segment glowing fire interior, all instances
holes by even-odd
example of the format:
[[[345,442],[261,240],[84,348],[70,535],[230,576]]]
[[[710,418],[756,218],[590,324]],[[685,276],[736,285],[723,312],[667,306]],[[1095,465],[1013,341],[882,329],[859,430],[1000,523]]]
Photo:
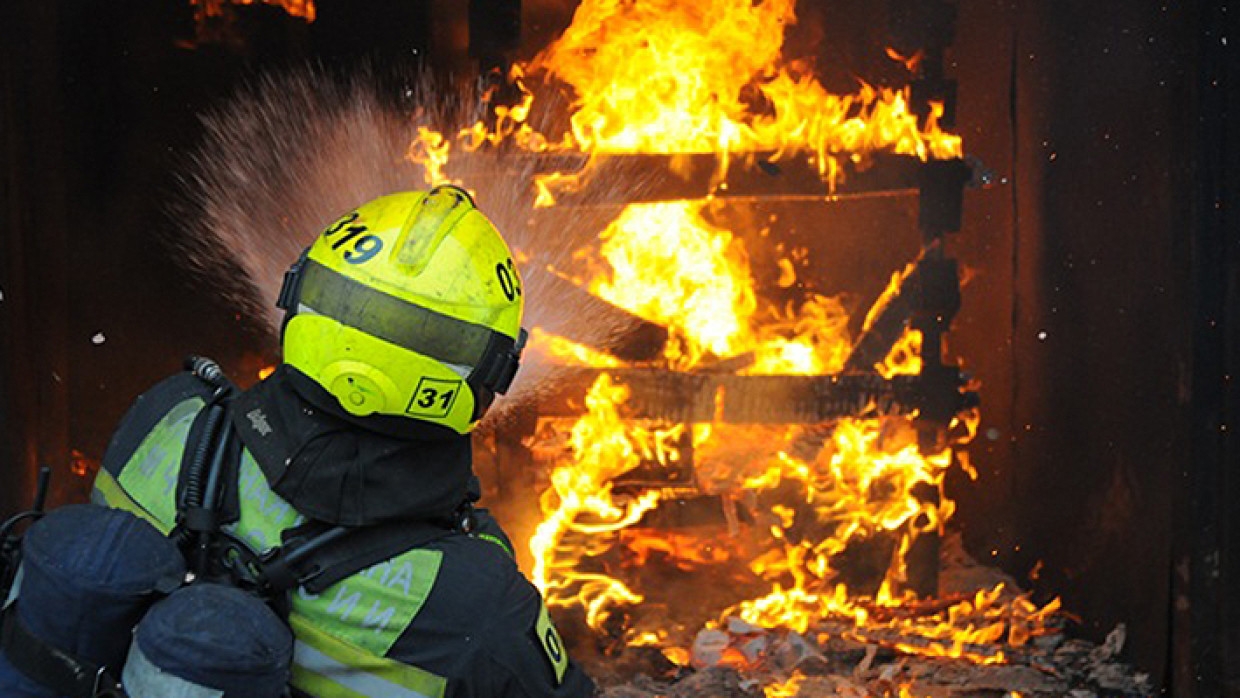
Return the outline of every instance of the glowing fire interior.
[[[316,17],[316,7],[313,0],[190,0],[190,4],[195,10],[195,21],[201,23],[210,18],[217,18],[226,16],[226,10],[229,5],[241,5],[264,4],[282,8],[291,16],[301,18],[308,22],[313,22]]]
[[[822,618],[843,619],[859,632],[890,629],[917,641],[900,646],[905,651],[1003,661],[1002,652],[971,652],[969,648],[1001,641],[1017,646],[1038,633],[1040,620],[1055,608],[1038,608],[997,588],[925,616],[877,612],[916,600],[906,586],[906,554],[918,536],[937,531],[955,510],[942,488],[944,475],[956,462],[952,448],[923,454],[908,417],[845,418],[829,424],[757,428],[719,423],[671,424],[625,417],[629,389],[605,371],[620,361],[536,329],[534,347],[567,363],[597,367],[602,372],[584,397],[584,413],[577,419],[543,419],[530,447],[549,459],[549,486],[541,497],[543,519],[529,543],[535,563],[532,576],[551,607],[580,609],[590,627],[602,629],[619,610],[643,602],[644,591],[598,559],[622,547],[629,569],[657,555],[682,569],[707,571],[734,561],[744,565],[767,591],[720,609],[718,617],[735,616],[757,626],[810,632]],[[716,154],[720,183],[730,164],[752,156],[808,159],[831,186],[840,181],[844,162],[862,163],[874,153],[899,153],[925,159],[961,157],[961,140],[940,130],[934,114],[921,121],[910,111],[906,92],[861,84],[855,95],[829,95],[805,64],[783,58],[784,28],[795,21],[793,0],[584,1],[562,37],[511,74],[524,95],[517,106],[498,106],[491,121],[450,136],[425,126],[409,151],[432,183],[447,180],[454,148],[467,152],[500,141],[533,152]],[[630,205],[580,254],[591,274],[580,281],[590,292],[670,331],[661,368],[688,372],[708,361],[751,354],[742,371],[749,374],[828,375],[842,371],[851,346],[847,311],[838,299],[810,294],[792,309],[760,299],[741,237],[702,216],[707,200]],[[730,512],[744,511],[745,521],[709,535],[646,526],[643,520],[685,488],[718,498]],[[851,590],[841,581],[834,561],[853,543],[882,536],[892,541],[889,563],[877,589]],[[543,134],[526,122],[542,88],[565,88],[573,95],[570,125],[563,134]],[[693,479],[677,487],[617,488],[617,479],[641,466],[674,467],[681,464],[691,449]],[[875,371],[886,377],[919,372],[922,335],[910,329]],[[688,651],[647,628],[631,627],[624,638],[631,644],[658,644],[672,661],[688,662]],[[557,173],[543,178],[538,206],[554,206],[558,187],[575,177]],[[779,262],[782,288],[795,282],[795,264],[789,258]]]

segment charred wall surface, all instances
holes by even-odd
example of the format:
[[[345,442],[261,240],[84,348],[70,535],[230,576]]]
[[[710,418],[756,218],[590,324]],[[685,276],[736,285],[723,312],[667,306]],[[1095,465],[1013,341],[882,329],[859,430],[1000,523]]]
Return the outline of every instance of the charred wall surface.
[[[1188,10],[1147,5],[1045,3],[1023,9],[1013,56],[1015,140],[1013,346],[1013,456],[1008,473],[1016,536],[1003,564],[1036,574],[1036,588],[1062,594],[1067,609],[1092,609],[1083,622],[1096,636],[1125,621],[1135,638],[1165,638],[1168,630],[1166,609],[1173,537],[1171,498],[1188,444],[1188,395],[1183,389],[1193,368],[1187,316],[1191,204],[1192,124],[1185,106],[1192,103],[1194,64]],[[1136,641],[1139,664],[1157,672],[1163,664],[1161,642]]]
[[[1042,600],[1059,594],[1094,638],[1127,622],[1133,659],[1181,695],[1236,694],[1240,617],[1226,590],[1240,582],[1236,551],[1236,423],[1237,253],[1236,178],[1234,50],[1223,41],[1236,24],[1225,3],[1013,2],[961,2],[948,72],[961,82],[958,122],[967,149],[998,174],[996,186],[966,195],[964,228],[948,244],[970,273],[948,351],[982,380],[983,424],[970,452],[980,478],[951,482],[968,548],[1035,588]],[[507,44],[503,28],[468,27],[471,15],[512,25],[511,6],[444,2],[319,2],[319,19],[311,26],[266,6],[240,12],[233,42],[188,49],[195,32],[188,3],[21,0],[0,5],[0,221],[0,503],[10,512],[29,499],[37,464],[53,466],[56,502],[80,501],[89,481],[71,472],[72,465],[101,457],[111,429],[133,397],[195,352],[247,370],[273,347],[256,320],[236,315],[205,283],[189,281],[162,240],[178,231],[167,205],[178,196],[175,178],[202,133],[197,115],[265,71],[315,61],[346,69],[364,56],[384,66],[425,63],[445,74],[533,50],[567,24],[574,2],[526,2],[521,9],[521,45]],[[850,273],[822,283],[874,296],[892,269],[916,251],[915,206],[869,202],[845,207],[830,232],[795,226],[789,233],[817,254],[848,258]],[[850,90],[852,75],[898,77],[882,54],[886,26],[881,2],[803,2],[789,46],[816,56],[833,88]]]

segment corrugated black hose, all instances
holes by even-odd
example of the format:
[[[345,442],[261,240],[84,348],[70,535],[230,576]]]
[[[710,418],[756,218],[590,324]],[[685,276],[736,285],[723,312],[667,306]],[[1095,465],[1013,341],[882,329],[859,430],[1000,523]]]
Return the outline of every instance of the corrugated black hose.
[[[195,375],[216,388],[209,402],[200,438],[193,446],[190,459],[186,466],[182,504],[181,532],[177,542],[183,549],[190,548],[186,557],[192,572],[200,576],[207,571],[209,549],[212,536],[218,529],[219,474],[232,442],[233,435],[225,420],[228,399],[236,389],[215,362],[205,357],[190,356],[186,361],[186,368]]]

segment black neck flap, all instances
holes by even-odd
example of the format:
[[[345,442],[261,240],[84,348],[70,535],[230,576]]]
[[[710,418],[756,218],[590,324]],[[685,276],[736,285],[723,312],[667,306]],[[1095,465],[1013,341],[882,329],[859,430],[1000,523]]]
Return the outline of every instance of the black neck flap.
[[[253,455],[272,489],[302,514],[330,524],[357,526],[395,520],[420,520],[450,517],[470,496],[472,457],[470,438],[441,427],[395,418],[399,423],[347,415],[330,400],[306,399],[301,381],[321,389],[289,367],[281,366],[267,379],[239,395],[232,403],[232,420],[243,443]]]

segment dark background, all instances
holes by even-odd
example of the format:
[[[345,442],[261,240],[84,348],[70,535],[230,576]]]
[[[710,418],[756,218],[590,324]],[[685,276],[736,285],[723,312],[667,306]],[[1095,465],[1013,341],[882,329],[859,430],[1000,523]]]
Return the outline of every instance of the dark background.
[[[1237,8],[1225,4],[1055,0],[977,0],[962,4],[947,70],[959,83],[958,123],[968,151],[997,173],[997,185],[967,194],[965,226],[948,244],[970,273],[948,350],[982,381],[983,424],[969,451],[980,477],[951,483],[967,548],[1030,586],[1041,602],[1058,595],[1081,620],[1080,634],[1098,640],[1119,622],[1129,626],[1129,657],[1174,696],[1240,695],[1240,556],[1234,541],[1240,530],[1236,388],[1240,247],[1235,52]],[[0,506],[11,512],[30,500],[37,464],[53,467],[56,503],[84,498],[91,461],[100,458],[112,427],[133,397],[195,352],[213,356],[236,375],[254,372],[273,347],[260,322],[235,312],[206,283],[190,281],[161,239],[178,230],[167,210],[180,171],[202,134],[198,116],[257,74],[311,61],[347,68],[362,57],[383,65],[424,64],[440,75],[469,71],[477,59],[530,55],[568,23],[573,1],[528,2],[520,8],[519,41],[512,40],[513,4],[475,2],[472,52],[468,2],[320,0],[313,25],[263,6],[240,9],[229,42],[194,45],[195,27],[189,2],[17,0],[0,5]],[[828,85],[847,91],[853,77],[891,79],[883,2],[803,2],[787,43],[792,54],[815,56]],[[857,270],[883,270],[876,280],[842,279],[864,297],[917,250],[913,206],[882,201],[842,204],[830,237],[805,224],[787,232],[811,248],[812,258],[843,257]]]

